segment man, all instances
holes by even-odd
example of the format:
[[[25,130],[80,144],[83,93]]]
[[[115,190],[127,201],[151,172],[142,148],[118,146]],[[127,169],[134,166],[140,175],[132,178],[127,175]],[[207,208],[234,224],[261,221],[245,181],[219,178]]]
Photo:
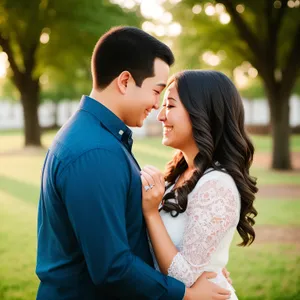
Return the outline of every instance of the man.
[[[131,131],[127,126],[142,126],[144,120],[152,109],[159,109],[159,97],[166,84],[169,72],[169,67],[174,61],[172,51],[165,45],[141,30],[131,27],[119,27],[111,30],[101,37],[96,46],[92,58],[93,89],[89,97],[83,96],[78,110],[57,134],[47,154],[43,168],[41,190],[38,214],[38,246],[36,271],[40,281],[37,299],[44,300],[76,299],[80,300],[111,299],[211,299],[212,295],[218,295],[222,299],[229,297],[226,291],[209,282],[203,275],[192,289],[186,289],[182,283],[170,277],[165,276],[153,269],[153,263],[148,244],[144,219],[142,213],[140,169],[131,152],[132,142]]]

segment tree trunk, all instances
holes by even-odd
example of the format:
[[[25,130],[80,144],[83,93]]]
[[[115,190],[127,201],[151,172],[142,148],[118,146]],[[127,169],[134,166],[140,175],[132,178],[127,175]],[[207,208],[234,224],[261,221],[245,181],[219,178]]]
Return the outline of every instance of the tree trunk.
[[[39,81],[30,79],[25,83],[23,85],[20,89],[22,106],[23,106],[24,125],[25,139],[25,146],[41,146],[41,134],[38,117],[39,95],[40,92]]]
[[[289,113],[289,94],[286,99],[281,99],[279,93],[274,93],[270,100],[269,98],[271,117],[272,132],[273,142],[272,165],[272,169],[286,170],[291,169],[290,150],[289,140],[290,136]]]

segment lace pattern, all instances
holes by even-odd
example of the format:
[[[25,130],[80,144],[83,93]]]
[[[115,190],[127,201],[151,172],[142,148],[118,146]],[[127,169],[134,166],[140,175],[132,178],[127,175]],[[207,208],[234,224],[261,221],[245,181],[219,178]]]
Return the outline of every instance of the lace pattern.
[[[180,250],[174,258],[168,270],[169,275],[181,281],[189,288],[205,270],[205,266],[209,265],[211,256],[216,250],[221,241],[228,230],[238,225],[239,215],[238,193],[233,182],[228,182],[220,178],[216,178],[197,185],[189,197],[188,207],[186,212],[189,218],[185,230]]]

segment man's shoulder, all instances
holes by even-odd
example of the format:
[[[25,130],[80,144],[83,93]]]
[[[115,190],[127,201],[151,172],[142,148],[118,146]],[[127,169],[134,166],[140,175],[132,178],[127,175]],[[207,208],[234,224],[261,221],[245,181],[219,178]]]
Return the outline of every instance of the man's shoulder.
[[[84,120],[73,119],[71,118],[57,133],[50,148],[50,152],[60,160],[62,160],[67,163],[75,160],[81,156],[92,151],[102,153],[109,151],[117,155],[121,155],[123,151],[121,143],[111,133],[101,126],[100,122],[91,121],[87,122]]]

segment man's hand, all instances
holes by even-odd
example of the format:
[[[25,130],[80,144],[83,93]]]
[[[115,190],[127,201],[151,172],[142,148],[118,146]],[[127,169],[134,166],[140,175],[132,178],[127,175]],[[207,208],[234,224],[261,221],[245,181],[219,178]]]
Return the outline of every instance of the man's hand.
[[[228,283],[232,285],[232,279],[230,277],[230,272],[225,268],[223,268],[222,271],[223,275],[224,275],[228,282]]]
[[[186,288],[186,292],[183,300],[222,300],[229,299],[230,297],[230,291],[223,288],[209,281],[209,279],[217,277],[215,273],[212,273],[204,272],[197,280],[191,288]]]

